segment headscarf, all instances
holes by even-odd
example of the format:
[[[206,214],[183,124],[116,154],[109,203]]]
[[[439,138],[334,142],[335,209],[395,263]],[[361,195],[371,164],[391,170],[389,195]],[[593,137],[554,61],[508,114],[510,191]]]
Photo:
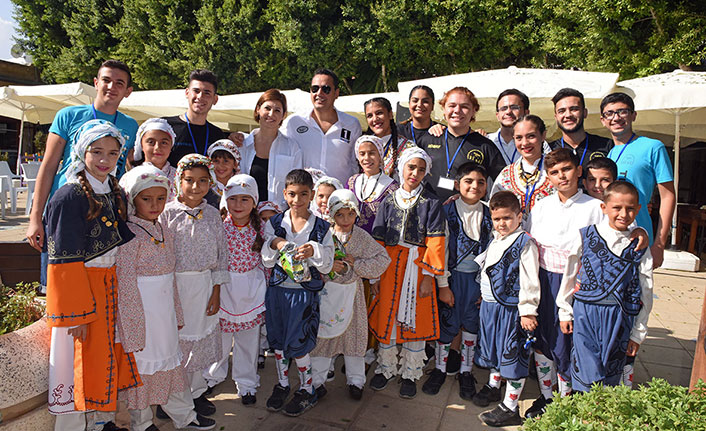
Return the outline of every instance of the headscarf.
[[[343,186],[339,180],[335,178],[327,176],[324,175],[317,180],[314,186],[314,190],[316,191],[317,190],[319,186],[323,184],[332,186],[335,190],[343,189]]]
[[[204,167],[208,169],[210,180],[209,188],[215,184],[216,180],[213,164],[209,158],[200,154],[192,153],[193,154],[188,154],[181,158],[177,165],[175,180],[176,195],[181,196],[181,180],[184,171],[196,167]]]
[[[214,153],[219,150],[229,152],[227,153],[231,154],[236,161],[238,166],[238,172],[240,172],[240,167],[241,155],[239,150],[235,143],[228,139],[220,139],[211,144],[208,148],[207,153],[208,157],[212,158]]]
[[[141,160],[143,156],[142,144],[141,140],[145,133],[152,130],[159,130],[165,132],[171,137],[172,145],[173,146],[176,136],[172,127],[164,118],[151,118],[142,123],[142,124],[138,129],[136,136],[134,151],[134,160]]]
[[[308,167],[310,168],[305,168],[304,170],[308,172],[312,177],[313,182],[315,183],[321,178],[327,175],[326,174],[325,172],[319,169]]]
[[[399,155],[398,166],[399,177],[403,179],[403,175],[404,165],[411,160],[416,158],[423,159],[426,163],[425,176],[429,174],[431,170],[432,164],[432,159],[422,148],[416,147],[410,147],[406,149]]]
[[[356,157],[359,161],[358,155],[359,147],[364,143],[368,142],[373,144],[380,154],[381,166],[383,162],[382,160],[384,156],[384,148],[383,143],[381,139],[374,135],[362,135],[356,140],[354,149]]]
[[[94,119],[88,121],[82,125],[76,134],[77,138],[71,149],[70,162],[65,175],[68,182],[78,183],[78,174],[86,168],[85,161],[85,155],[90,145],[98,139],[108,136],[114,137],[119,142],[119,150],[122,154],[122,150],[125,145],[125,140],[120,131],[111,122],[100,119]]]
[[[162,187],[169,192],[169,181],[162,171],[151,165],[144,164],[132,169],[122,176],[119,184],[126,194],[128,205],[128,212],[131,216],[135,214],[135,210],[134,200],[141,191],[153,187]]]
[[[225,187],[221,197],[220,206],[222,208],[227,208],[227,199],[232,196],[241,195],[247,195],[251,197],[256,204],[259,200],[258,187],[256,181],[252,176],[245,174],[236,174],[229,179]]]
[[[358,200],[353,192],[347,189],[340,189],[334,191],[329,197],[328,203],[329,215],[330,219],[333,219],[335,215],[340,209],[347,208],[353,209],[360,218],[359,205]]]
[[[279,207],[275,202],[269,201],[261,201],[257,206],[258,215],[264,211],[269,210],[277,212],[275,213],[280,213],[282,212]]]

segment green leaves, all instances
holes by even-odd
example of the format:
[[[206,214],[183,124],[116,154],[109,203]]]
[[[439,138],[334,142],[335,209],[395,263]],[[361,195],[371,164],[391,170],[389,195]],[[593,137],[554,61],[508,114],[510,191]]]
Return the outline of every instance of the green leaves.
[[[0,285],[0,335],[20,329],[40,319],[44,313],[44,303],[37,300],[36,290],[39,286],[39,283],[24,283],[20,282],[14,287]]]

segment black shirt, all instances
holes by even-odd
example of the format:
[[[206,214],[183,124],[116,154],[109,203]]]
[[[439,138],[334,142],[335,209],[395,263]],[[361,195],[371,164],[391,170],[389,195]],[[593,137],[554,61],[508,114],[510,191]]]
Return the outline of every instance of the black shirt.
[[[586,133],[586,138],[575,148],[571,147],[568,143],[563,143],[561,138],[549,143],[550,148],[553,150],[564,147],[570,149],[579,159],[580,166],[597,157],[606,157],[614,145],[613,141],[611,139],[602,137],[602,136]]]
[[[193,141],[186,122],[178,116],[171,117],[164,117],[174,130],[176,136],[174,144],[168,160],[172,166],[176,167],[180,159],[187,154],[197,153],[205,155],[207,147],[205,144],[206,138],[206,131],[208,126],[208,145],[220,139],[227,138],[222,130],[214,125],[208,122],[204,125],[190,124],[191,133],[193,133]],[[196,151],[194,148],[195,143]]]
[[[260,202],[268,200],[268,168],[269,160],[261,158],[255,156],[253,160],[252,164],[250,168],[250,174],[256,181],[258,187],[258,191],[259,197]]]
[[[429,134],[428,133],[429,128],[437,123],[432,120],[430,127],[423,129],[414,128],[411,121],[407,123],[397,123],[397,130],[398,136],[402,136],[416,144],[418,139],[423,135]]]

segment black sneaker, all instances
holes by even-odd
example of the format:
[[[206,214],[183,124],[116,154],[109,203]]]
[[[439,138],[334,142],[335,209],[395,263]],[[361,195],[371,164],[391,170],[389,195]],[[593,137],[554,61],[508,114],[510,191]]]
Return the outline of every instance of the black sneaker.
[[[435,348],[436,342],[432,342],[430,343],[426,343],[425,348],[425,354],[424,365],[426,366],[431,359],[435,357]]]
[[[206,390],[203,394],[204,396],[208,396],[211,395],[215,386],[216,385],[212,386],[208,385]]]
[[[102,431],[130,431],[126,428],[118,427],[114,422],[110,421],[103,425]]]
[[[534,418],[539,417],[544,414],[548,405],[552,403],[553,399],[545,399],[544,395],[540,395],[524,413],[525,418]]]
[[[197,430],[210,430],[215,428],[216,424],[215,420],[205,417],[197,413],[196,419],[187,425],[184,429]]]
[[[278,382],[274,387],[271,395],[266,402],[266,406],[268,410],[273,411],[280,411],[284,406],[285,401],[289,394],[290,390],[290,386],[283,387]]]
[[[475,389],[476,380],[471,372],[463,372],[458,375],[459,385],[459,395],[463,400],[471,401],[476,393],[476,387]]]
[[[379,391],[385,389],[390,379],[388,379],[382,374],[375,374],[373,378],[371,380],[369,384],[369,386],[372,390]]]
[[[435,395],[439,392],[441,387],[445,381],[447,374],[437,368],[434,368],[430,374],[429,378],[425,382],[422,387],[422,392],[429,395]]]
[[[327,374],[326,382],[330,382],[334,380],[335,378],[335,373],[333,370],[329,370]]]
[[[160,419],[167,420],[171,419],[170,418],[166,412],[164,411],[160,405],[158,405],[156,409],[156,417]]]
[[[408,379],[402,379],[399,392],[399,397],[407,399],[412,399],[416,396],[417,390],[415,381]]]
[[[450,349],[447,359],[446,371],[447,375],[454,375],[458,373],[460,369],[461,361],[461,356],[459,352],[453,349]]]
[[[348,386],[348,391],[351,398],[358,401],[362,399],[363,392],[363,388],[350,384]]]
[[[202,416],[210,416],[216,413],[216,408],[214,404],[206,398],[205,394],[202,395],[195,399],[193,399],[194,407],[196,413]]]
[[[486,384],[485,384],[480,391],[475,394],[472,398],[472,402],[476,405],[480,407],[486,407],[492,402],[496,402],[500,401],[501,397],[501,393],[500,388],[494,388]]]
[[[265,355],[259,355],[257,365],[258,369],[264,369],[265,367]]]
[[[254,394],[246,394],[241,397],[241,402],[244,406],[248,406],[256,404],[256,395]]]
[[[296,391],[292,399],[287,404],[284,409],[284,414],[290,416],[296,417],[302,414],[307,410],[314,406],[318,401],[316,393],[317,392],[311,393],[301,388],[300,390]]]
[[[479,415],[480,420],[488,426],[495,427],[513,426],[522,424],[522,420],[519,414],[519,409],[511,410],[502,403],[500,403],[495,409],[484,412]]]
[[[317,401],[322,399],[327,393],[328,392],[325,386],[323,384],[316,388],[315,387],[315,391],[317,396]]]

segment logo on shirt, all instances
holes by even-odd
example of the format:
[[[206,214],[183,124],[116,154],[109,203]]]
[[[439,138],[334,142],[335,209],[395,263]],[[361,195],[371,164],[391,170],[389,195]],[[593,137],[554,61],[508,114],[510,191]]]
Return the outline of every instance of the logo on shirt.
[[[351,131],[344,128],[341,131],[341,139],[346,142],[349,143],[350,141],[351,133],[352,133]]]
[[[590,160],[592,160],[596,158],[604,157],[608,156],[603,152],[599,151],[594,151],[596,152],[591,153],[589,159]]]
[[[484,156],[483,152],[477,149],[473,149],[468,152],[467,157],[468,160],[478,164],[483,164],[484,158]]]
[[[306,133],[308,130],[309,129],[308,126],[301,126],[297,128],[296,131],[301,134]]]
[[[426,148],[431,149],[437,149],[441,147],[440,143],[439,145],[435,144],[430,144],[426,146],[428,147]]]

